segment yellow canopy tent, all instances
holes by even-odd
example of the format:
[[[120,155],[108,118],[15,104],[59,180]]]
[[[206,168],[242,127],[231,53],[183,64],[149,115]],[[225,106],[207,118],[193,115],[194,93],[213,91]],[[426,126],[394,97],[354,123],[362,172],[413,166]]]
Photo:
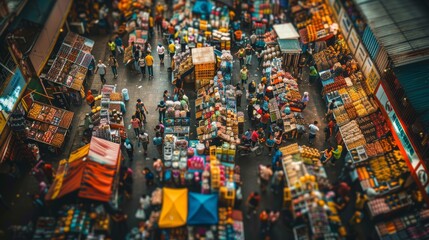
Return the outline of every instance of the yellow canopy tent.
[[[163,188],[163,196],[162,207],[158,225],[161,228],[168,228],[179,227],[185,225],[187,220],[188,208],[188,189],[181,189]]]

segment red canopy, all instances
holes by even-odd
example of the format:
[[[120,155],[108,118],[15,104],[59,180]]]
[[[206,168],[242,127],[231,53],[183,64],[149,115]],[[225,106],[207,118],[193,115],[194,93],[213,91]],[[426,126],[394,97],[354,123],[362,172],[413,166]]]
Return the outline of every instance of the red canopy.
[[[70,156],[68,161],[64,160],[60,161],[56,176],[54,181],[45,197],[46,200],[52,200],[60,198],[69,193],[74,191],[79,190],[78,196],[84,198],[101,201],[109,202],[112,192],[112,186],[115,175],[119,166],[120,152],[120,145],[100,138],[92,137],[91,143],[73,152]]]

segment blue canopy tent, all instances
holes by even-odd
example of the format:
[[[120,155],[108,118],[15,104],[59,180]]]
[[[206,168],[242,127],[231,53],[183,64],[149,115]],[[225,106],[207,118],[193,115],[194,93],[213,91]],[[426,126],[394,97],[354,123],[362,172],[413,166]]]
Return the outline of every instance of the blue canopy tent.
[[[192,10],[192,12],[197,14],[204,15],[205,18],[207,18],[210,14],[213,6],[212,3],[206,0],[198,0],[197,3],[196,1]]]
[[[188,214],[187,225],[212,225],[218,223],[218,194],[201,194],[197,193],[189,192],[188,199]]]

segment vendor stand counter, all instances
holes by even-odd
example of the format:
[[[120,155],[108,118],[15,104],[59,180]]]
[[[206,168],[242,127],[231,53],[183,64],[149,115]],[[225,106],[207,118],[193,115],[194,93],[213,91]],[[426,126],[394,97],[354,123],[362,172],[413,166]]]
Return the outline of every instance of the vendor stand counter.
[[[163,122],[165,127],[164,133],[167,134],[173,134],[177,136],[178,137],[184,137],[187,139],[189,138],[190,128],[190,118],[186,117],[181,117],[179,118],[164,118]]]
[[[74,113],[69,111],[40,103],[34,101],[31,106],[27,115],[27,118],[52,125],[67,129],[69,128],[74,117]]]
[[[56,148],[60,148],[63,146],[68,130],[57,126],[42,122],[36,121],[27,121],[27,125],[29,129],[27,133],[27,138],[42,143],[52,146]]]
[[[94,45],[94,41],[83,37],[71,32],[69,32],[64,40],[50,69],[47,74],[40,77],[47,80],[77,91],[81,90],[89,67],[94,58],[90,53]]]
[[[425,209],[418,212],[406,214],[406,215],[392,219],[387,220],[383,222],[377,223],[375,227],[379,239],[387,240],[388,239],[419,239],[423,238],[429,234],[428,230],[429,220],[429,209]]]
[[[406,210],[412,208],[413,202],[410,195],[405,192],[398,192],[400,193],[395,193],[379,198],[374,199],[367,202],[367,206],[369,214],[370,220],[380,220],[387,219],[400,212],[406,212]]]

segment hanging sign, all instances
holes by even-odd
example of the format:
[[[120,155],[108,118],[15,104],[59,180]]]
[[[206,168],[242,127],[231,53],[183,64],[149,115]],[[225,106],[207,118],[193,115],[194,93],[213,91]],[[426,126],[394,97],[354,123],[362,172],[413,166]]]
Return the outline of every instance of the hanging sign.
[[[386,112],[393,126],[395,131],[408,158],[414,170],[420,161],[418,157],[410,140],[409,139],[405,130],[390,102],[384,90],[383,85],[380,85],[377,91],[376,96]]]
[[[352,27],[349,35],[348,40],[347,42],[352,54],[354,55],[359,45],[360,41],[359,37],[355,29],[353,28]]]
[[[348,39],[350,33],[353,25],[348,16],[344,12],[346,11],[341,11],[342,15],[340,15],[339,20],[340,18],[339,26],[340,24],[340,28],[343,34],[345,39]]]
[[[368,55],[365,47],[363,43],[361,42],[359,45],[357,50],[355,54],[355,57],[358,62],[360,66],[363,66],[365,62]]]

